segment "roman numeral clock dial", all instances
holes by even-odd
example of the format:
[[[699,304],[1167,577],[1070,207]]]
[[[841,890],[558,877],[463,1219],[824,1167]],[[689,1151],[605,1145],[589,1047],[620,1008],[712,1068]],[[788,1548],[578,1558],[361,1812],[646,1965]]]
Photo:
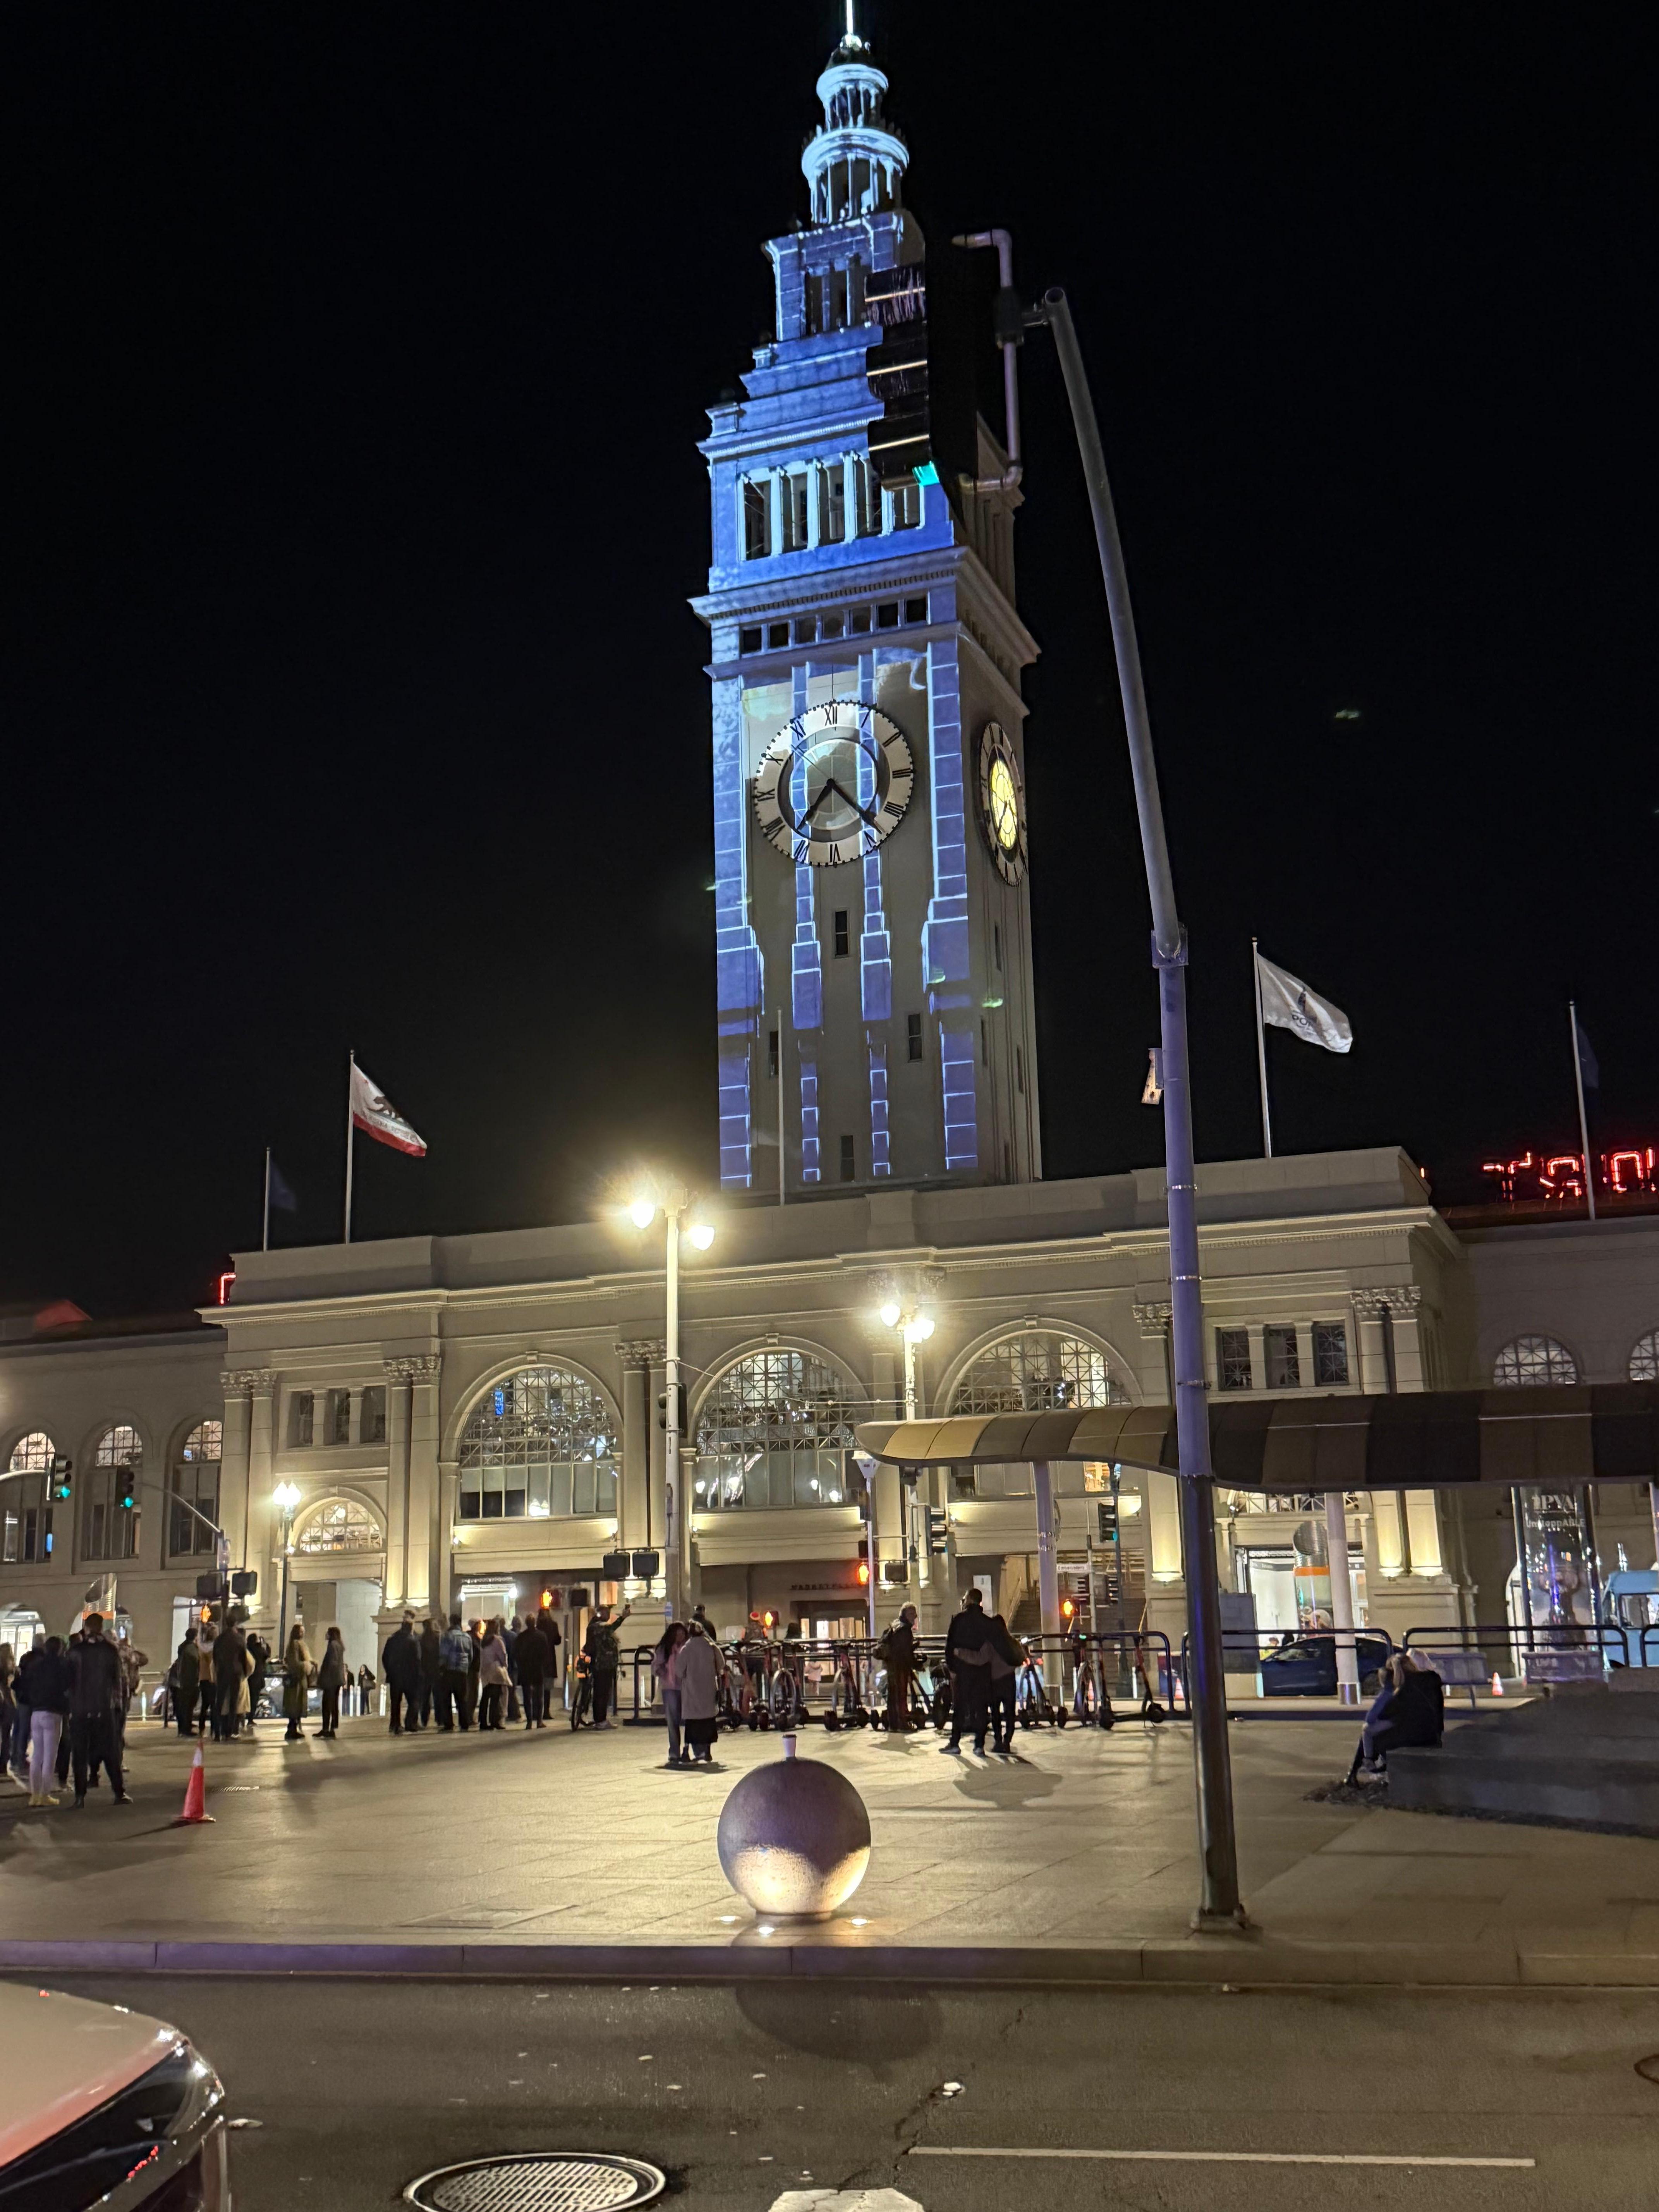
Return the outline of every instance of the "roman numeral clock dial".
[[[879,710],[855,700],[836,700],[811,708],[782,728],[761,757],[753,787],[757,825],[769,842],[793,861],[817,866],[849,862],[872,854],[897,826],[910,803],[915,775],[910,743],[895,722]]]

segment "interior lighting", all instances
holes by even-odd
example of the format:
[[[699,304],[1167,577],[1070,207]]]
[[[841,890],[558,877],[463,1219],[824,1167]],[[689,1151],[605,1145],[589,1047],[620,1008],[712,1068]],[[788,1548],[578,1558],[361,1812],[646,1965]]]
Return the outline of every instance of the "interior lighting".
[[[690,1243],[699,1250],[708,1250],[714,1242],[714,1231],[713,1224],[700,1222],[692,1224],[687,1231]]]
[[[901,1307],[896,1300],[889,1299],[884,1303],[878,1310],[879,1318],[888,1327],[896,1327],[901,1318]]]
[[[638,1229],[644,1230],[649,1226],[655,1215],[656,1208],[653,1201],[642,1195],[632,1202],[628,1209],[629,1217]]]

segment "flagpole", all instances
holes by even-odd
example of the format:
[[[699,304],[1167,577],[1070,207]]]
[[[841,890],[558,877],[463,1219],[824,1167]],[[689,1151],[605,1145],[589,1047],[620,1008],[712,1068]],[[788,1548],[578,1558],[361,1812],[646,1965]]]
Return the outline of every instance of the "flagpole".
[[[348,1108],[346,1127],[346,1152],[343,1242],[349,1244],[351,1239],[354,1147],[353,1094],[355,1088],[355,1048],[349,1054]]]
[[[1264,1158],[1272,1158],[1273,1153],[1267,1076],[1265,1052],[1265,1029],[1261,983],[1258,939],[1252,937],[1252,965],[1264,1149]]]
[[[1596,1218],[1592,1161],[1589,1143],[1578,1025],[1576,1016],[1576,1001],[1570,1000],[1570,1029],[1577,1109],[1585,1170],[1585,1185],[1589,1221],[1594,1222]]]
[[[269,1251],[269,1224],[270,1194],[271,1149],[269,1144],[265,1146],[262,1246],[262,1250]]]

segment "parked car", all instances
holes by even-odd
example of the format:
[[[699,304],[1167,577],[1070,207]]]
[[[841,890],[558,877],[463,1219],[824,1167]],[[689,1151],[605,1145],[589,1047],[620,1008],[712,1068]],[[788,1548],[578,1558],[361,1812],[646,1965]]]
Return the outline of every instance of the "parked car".
[[[179,2031],[154,2018],[117,2007],[32,1987],[0,1984],[0,2047],[8,2054],[0,2087],[0,2211],[104,2212],[231,2212],[223,2092],[213,2069]]]
[[[1264,1656],[1261,1663],[1261,1693],[1264,1697],[1336,1695],[1337,1673],[1334,1638],[1327,1635],[1294,1638]],[[1375,1691],[1381,1669],[1389,1653],[1386,1639],[1360,1632],[1356,1637],[1356,1650],[1361,1687],[1368,1695]]]

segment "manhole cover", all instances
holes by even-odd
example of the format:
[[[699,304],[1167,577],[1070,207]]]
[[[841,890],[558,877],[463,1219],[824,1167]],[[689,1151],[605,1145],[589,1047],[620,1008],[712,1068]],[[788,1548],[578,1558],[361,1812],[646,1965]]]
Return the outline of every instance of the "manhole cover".
[[[406,2201],[427,2212],[611,2212],[611,2208],[641,2206],[656,2200],[666,2185],[663,2172],[645,2162],[617,2155],[567,2152],[510,2154],[465,2162],[439,2169],[411,2183],[404,2192]]]

